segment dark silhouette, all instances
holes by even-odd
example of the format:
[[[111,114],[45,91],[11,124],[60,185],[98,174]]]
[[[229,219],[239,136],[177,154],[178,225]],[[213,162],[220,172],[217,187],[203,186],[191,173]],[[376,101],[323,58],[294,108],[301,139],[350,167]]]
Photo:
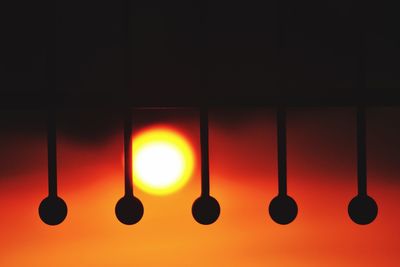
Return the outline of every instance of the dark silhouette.
[[[365,225],[369,224],[373,222],[377,216],[378,211],[378,207],[374,199],[367,195],[363,195],[359,194],[351,200],[348,206],[348,211],[349,215],[353,222],[354,222],[360,225]]]
[[[129,225],[135,224],[139,222],[143,216],[144,213],[144,209],[143,205],[139,199],[132,195],[126,195],[120,199],[117,203],[115,208],[115,212],[117,217],[120,222],[124,224]]]
[[[296,217],[298,212],[298,208],[296,203],[293,198],[287,195],[287,166],[286,161],[287,157],[286,154],[287,150],[286,145],[286,113],[285,109],[281,107],[282,108],[278,108],[277,115],[277,132],[278,154],[278,189],[279,193],[271,202],[269,206],[269,212],[271,217],[276,223],[284,225],[292,222]]]
[[[374,221],[378,213],[378,207],[374,199],[367,195],[367,152],[366,148],[367,144],[366,135],[366,113],[364,101],[364,92],[367,88],[366,61],[366,56],[367,52],[366,47],[366,41],[367,43],[365,26],[366,20],[366,15],[365,4],[363,3],[356,9],[358,20],[357,26],[358,48],[358,53],[356,53],[358,59],[357,86],[356,91],[360,102],[356,108],[356,127],[357,149],[357,172],[358,194],[350,202],[348,206],[348,213],[353,222],[362,225],[369,224]]]
[[[358,224],[363,225],[369,224],[374,221],[377,216],[378,211],[378,207],[374,199],[367,195],[367,168],[366,163],[367,159],[366,150],[366,135],[365,108],[361,107],[357,107],[357,156],[358,194],[350,202],[348,206],[348,212],[350,217],[354,222]]]
[[[209,195],[203,195],[198,198],[197,198],[193,204],[192,208],[192,212],[193,216],[197,222],[204,225],[208,225],[214,223],[218,218],[220,214],[220,206],[217,200],[211,196]]]
[[[124,0],[96,4],[77,2],[65,5],[55,2],[50,5],[33,4],[24,10],[10,0],[4,20],[14,21],[17,17],[19,22],[5,25],[2,41],[5,48],[1,57],[5,75],[1,78],[0,109],[41,109],[50,105],[60,109],[69,107],[84,109],[106,107],[112,110],[133,107],[209,107],[278,106],[282,107],[339,106],[360,107],[357,114],[358,180],[358,195],[349,202],[348,215],[357,224],[369,224],[377,217],[378,209],[376,201],[367,194],[365,127],[365,107],[380,106],[399,106],[399,53],[396,9],[385,3],[377,2],[370,6],[359,1],[322,1],[316,9],[297,1],[265,1],[252,4],[216,1],[211,5],[206,1],[172,1],[156,3],[145,1]],[[278,109],[278,164],[279,194],[270,203],[269,212],[274,222],[286,224],[294,220],[298,212],[296,202],[286,193],[286,149],[285,108]],[[62,222],[67,214],[67,205],[57,194],[56,157],[56,135],[55,118],[49,120],[48,136],[49,168],[49,195],[40,203],[39,216],[46,224],[55,225]],[[209,224],[216,221],[221,211],[218,202],[209,195],[208,126],[204,109],[201,113],[202,195],[193,203],[192,213],[198,223]],[[125,155],[125,194],[117,203],[115,213],[121,222],[131,224],[138,222],[143,215],[143,205],[133,194],[131,175],[131,160]],[[129,151],[126,138],[131,122],[125,121],[125,153]],[[372,41],[369,51],[365,46],[367,38]],[[87,10],[95,10],[88,19]],[[366,21],[365,14],[373,14]],[[358,71],[358,82],[353,81]]]
[[[294,199],[287,195],[287,165],[286,161],[287,159],[286,152],[287,154],[286,141],[286,107],[283,105],[279,105],[277,109],[276,121],[277,129],[277,141],[278,173],[278,195],[270,202],[269,209],[269,213],[271,217],[276,223],[284,225],[291,223],[296,218],[298,211],[297,205]],[[288,26],[287,21],[289,17],[287,7],[285,1],[277,1],[277,27],[278,25],[277,34],[277,38],[278,72],[278,88],[283,90],[285,82],[285,75],[287,70],[284,65],[283,61],[285,57],[285,51],[287,38],[286,35]]]
[[[132,48],[134,43],[133,40],[132,27],[133,11],[132,7],[133,1],[127,0],[123,1],[124,12],[122,17],[123,21],[123,37],[124,42],[123,53],[124,57],[122,62],[123,74],[124,95],[126,96],[122,102],[122,105],[126,107],[124,115],[124,178],[125,194],[117,203],[115,207],[115,213],[119,221],[124,224],[129,225],[135,224],[139,222],[143,216],[144,212],[144,207],[140,200],[134,196],[133,191],[132,168],[132,112],[130,108],[131,97],[127,97],[129,91],[131,91],[133,87],[132,83],[133,67],[133,52]]]
[[[140,221],[144,213],[144,209],[143,205],[139,199],[135,197],[133,193],[132,170],[132,125],[131,112],[132,111],[128,110],[125,115],[124,126],[124,174],[125,194],[117,203],[115,208],[115,212],[117,217],[120,222],[124,224],[129,225],[135,224]]]
[[[205,108],[200,108],[200,132],[201,154],[201,196],[194,201],[192,208],[192,214],[197,222],[204,225],[208,225],[214,223],[218,218],[220,214],[220,206],[217,200],[210,196],[210,179],[209,170],[208,131],[208,110]]]
[[[67,206],[64,200],[57,196],[49,196],[42,200],[40,204],[39,209],[39,213],[41,220],[45,223],[49,225],[57,225],[63,222],[65,219],[67,215]]]
[[[45,223],[49,225],[57,225],[64,221],[67,215],[67,206],[63,199],[59,198],[57,194],[57,152],[56,147],[57,143],[56,132],[56,118],[55,110],[50,109],[48,112],[47,139],[48,153],[48,196],[40,204],[39,209],[39,213],[41,220]]]

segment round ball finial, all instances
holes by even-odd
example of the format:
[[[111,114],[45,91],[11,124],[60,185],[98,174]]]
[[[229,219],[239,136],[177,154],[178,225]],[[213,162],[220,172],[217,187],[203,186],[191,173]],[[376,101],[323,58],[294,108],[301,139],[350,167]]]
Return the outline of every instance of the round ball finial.
[[[139,199],[133,196],[123,196],[117,203],[115,209],[115,213],[119,221],[124,224],[129,225],[135,224],[139,222],[143,216],[144,212],[144,208],[143,205]]]
[[[269,213],[271,217],[275,222],[279,224],[284,225],[291,223],[296,217],[298,212],[298,208],[296,203],[294,199],[287,195],[278,195],[270,202],[269,209]]]
[[[220,206],[217,200],[214,198],[210,196],[199,196],[201,197],[197,198],[193,204],[192,209],[192,214],[195,220],[199,223],[204,225],[208,225],[214,223],[218,218],[220,214]]]
[[[367,195],[357,195],[357,196],[353,198],[350,202],[348,206],[348,213],[353,222],[360,225],[365,225],[369,224],[373,222],[377,216],[378,211],[378,207],[377,204],[374,199]]]
[[[52,226],[57,225],[64,221],[67,215],[67,206],[64,200],[57,196],[49,196],[42,200],[40,204],[39,209],[39,215],[42,221],[47,224]]]

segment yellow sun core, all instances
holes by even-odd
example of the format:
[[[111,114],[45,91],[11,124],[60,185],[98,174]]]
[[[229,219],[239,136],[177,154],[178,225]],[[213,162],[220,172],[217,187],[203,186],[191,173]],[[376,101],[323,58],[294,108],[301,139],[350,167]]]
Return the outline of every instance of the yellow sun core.
[[[192,175],[194,167],[194,157],[192,148],[185,138],[181,134],[174,130],[163,127],[158,127],[145,130],[133,138],[132,147],[133,183],[142,190],[148,193],[159,195],[169,194],[177,191],[185,185]]]

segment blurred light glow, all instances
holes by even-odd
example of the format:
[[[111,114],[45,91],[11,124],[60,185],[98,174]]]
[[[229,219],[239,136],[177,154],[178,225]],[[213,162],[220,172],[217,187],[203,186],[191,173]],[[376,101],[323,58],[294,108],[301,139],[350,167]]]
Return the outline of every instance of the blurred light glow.
[[[194,169],[194,159],[193,150],[186,138],[177,131],[171,128],[163,127],[152,127],[141,132],[134,138],[132,143],[133,181],[135,186],[148,193],[158,195],[165,195],[175,192],[183,187],[191,177]]]

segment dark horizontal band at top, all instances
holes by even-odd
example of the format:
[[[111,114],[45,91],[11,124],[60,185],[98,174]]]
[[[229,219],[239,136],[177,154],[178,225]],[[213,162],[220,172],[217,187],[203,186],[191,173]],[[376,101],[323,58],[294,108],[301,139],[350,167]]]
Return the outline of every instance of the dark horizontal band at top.
[[[301,95],[301,91],[288,95],[266,94],[250,95],[234,93],[224,95],[217,92],[213,95],[202,95],[200,91],[194,92],[188,92],[180,95],[168,94],[164,92],[115,93],[93,92],[59,93],[61,94],[31,93],[19,93],[0,94],[0,109],[40,109],[52,106],[63,108],[111,108],[140,107],[196,107],[200,106],[223,107],[247,106],[251,107],[276,106],[310,107],[351,106],[361,105],[370,106],[400,106],[400,99],[395,92],[398,90],[376,90],[376,92],[367,90],[365,94],[354,95],[320,94],[315,96],[309,95]]]

